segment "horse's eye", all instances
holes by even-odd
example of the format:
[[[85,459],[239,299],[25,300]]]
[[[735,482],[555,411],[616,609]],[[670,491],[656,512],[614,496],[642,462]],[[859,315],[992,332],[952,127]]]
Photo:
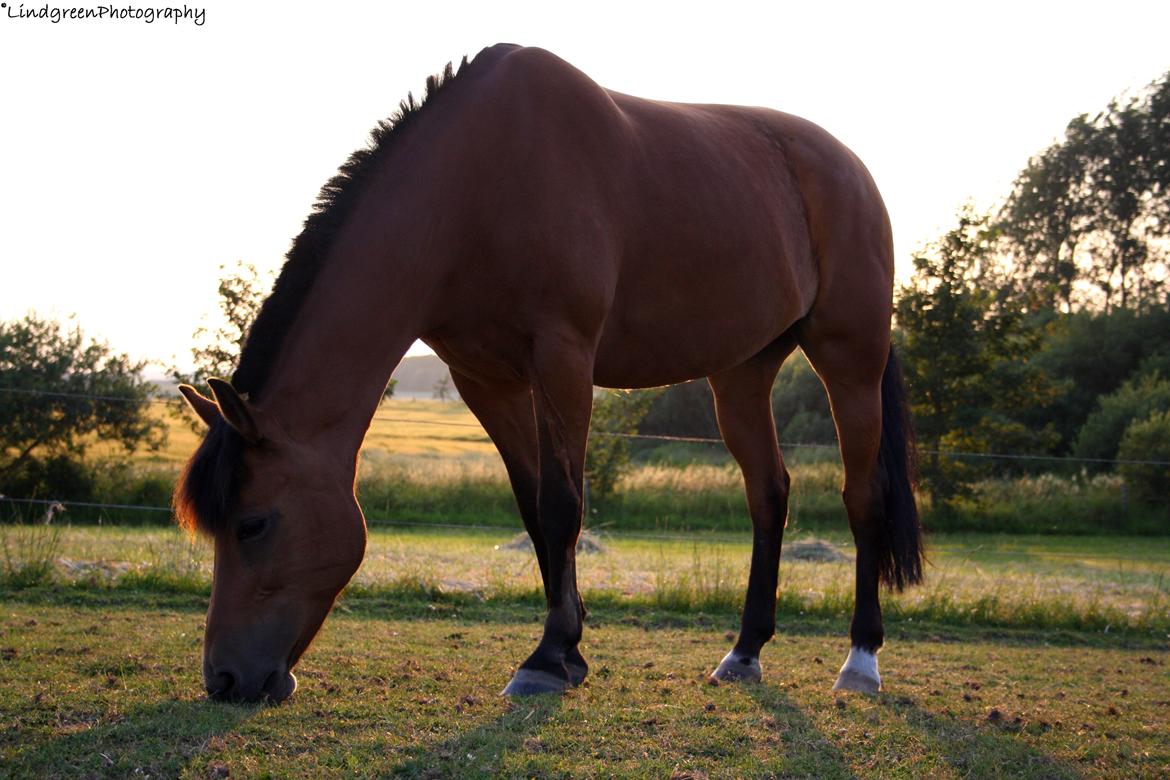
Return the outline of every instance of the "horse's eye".
[[[261,516],[250,516],[241,521],[237,530],[237,537],[239,541],[247,541],[259,537],[266,529],[268,525],[268,518]]]

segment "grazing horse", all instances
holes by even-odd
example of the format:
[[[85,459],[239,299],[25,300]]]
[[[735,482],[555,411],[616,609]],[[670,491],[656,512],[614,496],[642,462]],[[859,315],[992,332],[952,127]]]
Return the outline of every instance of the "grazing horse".
[[[586,612],[577,588],[575,548],[582,520],[583,470],[594,385],[637,389],[708,377],[723,439],[742,469],[754,531],[749,581],[738,641],[712,674],[720,680],[760,678],[759,650],[774,634],[777,581],[789,486],[772,416],[769,393],[781,363],[799,345],[809,358],[830,396],[845,472],[843,499],[857,547],[852,647],[836,687],[875,692],[880,686],[875,653],[883,642],[878,581],[898,588],[921,579],[920,528],[914,501],[909,419],[890,336],[893,265],[890,223],[876,187],[860,160],[824,130],[802,119],[767,109],[644,100],[604,89],[564,61],[541,49],[499,44],[429,80],[423,101],[408,98],[324,187],[251,329],[231,382],[211,379],[212,399],[185,385],[181,392],[210,428],[175,489],[179,522],[215,538],[214,580],[204,647],[204,679],[212,699],[283,700],[296,688],[292,670],[364,556],[367,529],[354,493],[359,448],[392,371],[414,340],[420,337],[450,366],[453,382],[500,452],[539,563],[548,609],[542,639],[504,689],[514,695],[563,690],[584,680],[588,667],[578,648]]]

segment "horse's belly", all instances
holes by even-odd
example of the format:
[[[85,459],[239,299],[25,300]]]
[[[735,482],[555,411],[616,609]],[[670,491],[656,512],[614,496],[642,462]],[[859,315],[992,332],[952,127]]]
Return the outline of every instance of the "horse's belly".
[[[761,278],[755,286],[747,286],[731,295],[720,295],[709,286],[688,285],[693,294],[690,300],[677,298],[678,290],[667,288],[638,296],[619,296],[603,329],[595,360],[594,381],[599,386],[627,388],[660,386],[708,376],[744,362],[777,339],[808,311],[813,294]]]

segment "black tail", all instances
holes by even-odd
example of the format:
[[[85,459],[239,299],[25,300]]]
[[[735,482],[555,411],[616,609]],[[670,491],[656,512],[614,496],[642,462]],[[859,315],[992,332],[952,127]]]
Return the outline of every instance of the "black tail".
[[[914,494],[917,478],[917,467],[915,437],[908,407],[900,363],[891,347],[881,386],[882,416],[882,431],[878,462],[878,477],[884,516],[884,533],[880,536],[881,546],[877,553],[880,580],[890,587],[900,591],[906,586],[921,583],[924,558],[922,532]]]

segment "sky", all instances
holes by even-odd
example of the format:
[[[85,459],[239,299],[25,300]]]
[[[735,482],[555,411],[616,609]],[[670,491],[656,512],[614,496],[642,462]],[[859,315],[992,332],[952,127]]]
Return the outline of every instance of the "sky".
[[[906,276],[911,253],[946,230],[964,201],[988,209],[1004,196],[1029,157],[1059,138],[1071,117],[1099,111],[1116,95],[1139,89],[1170,68],[1170,2],[769,2],[623,2],[257,3],[194,0],[191,19],[40,19],[27,15],[45,8],[101,8],[89,0],[4,1],[0,19],[0,321],[30,313],[61,319],[74,315],[84,331],[139,359],[187,364],[194,330],[215,311],[219,267],[243,260],[264,269],[277,269],[324,181],[408,91],[420,92],[426,75],[500,40],[544,47],[569,61],[607,88],[658,99],[768,106],[809,118],[835,134],[866,162],[883,193],[894,227],[899,273]]]

